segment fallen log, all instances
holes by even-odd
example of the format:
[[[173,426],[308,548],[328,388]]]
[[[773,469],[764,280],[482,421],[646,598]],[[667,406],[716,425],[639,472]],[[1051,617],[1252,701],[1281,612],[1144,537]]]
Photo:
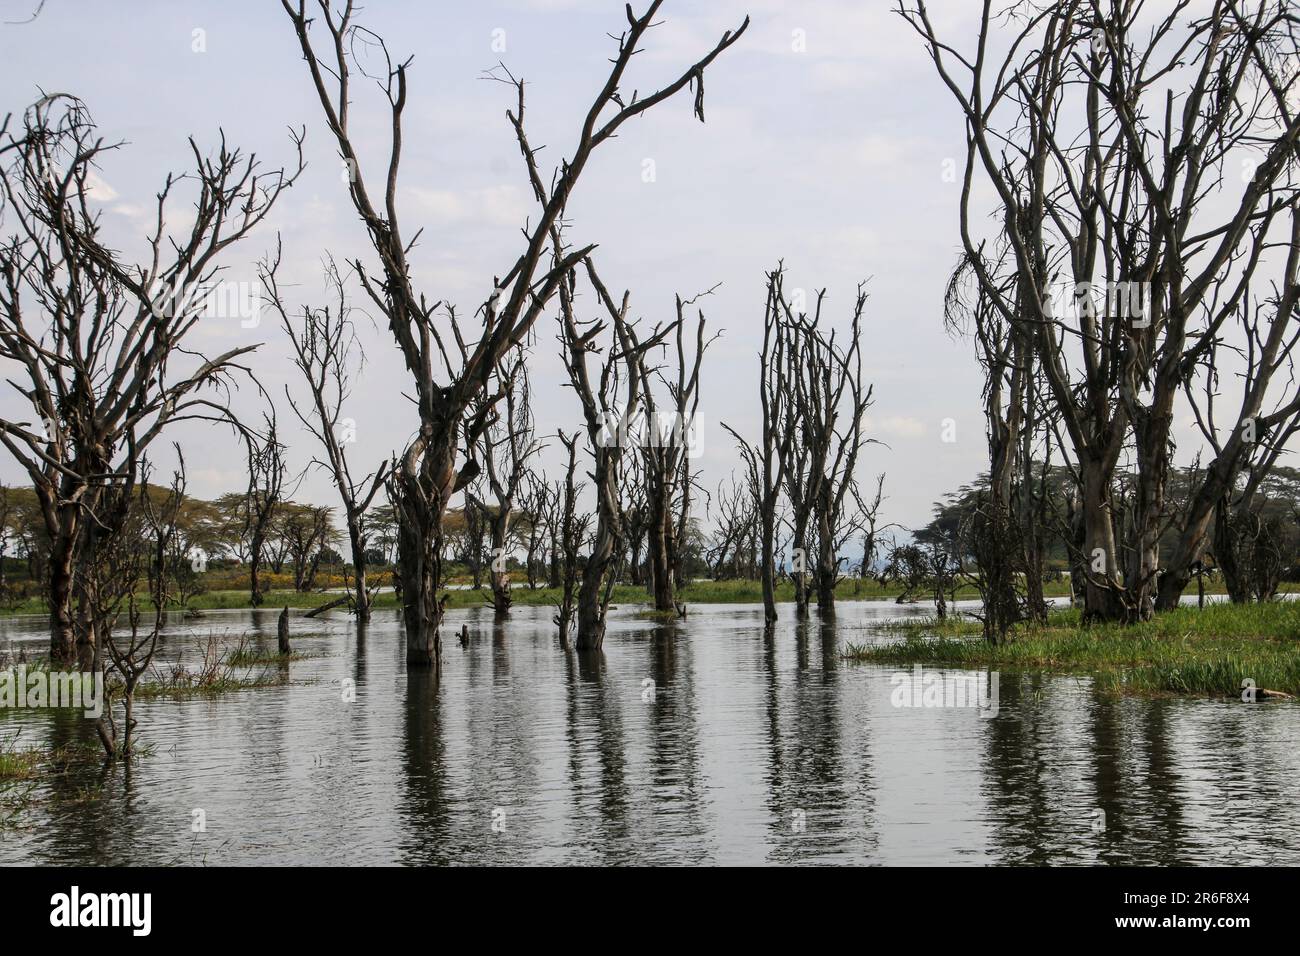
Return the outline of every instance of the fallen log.
[[[350,599],[350,595],[345,595],[333,601],[310,610],[303,616],[306,618],[313,618],[327,611],[348,603]]]

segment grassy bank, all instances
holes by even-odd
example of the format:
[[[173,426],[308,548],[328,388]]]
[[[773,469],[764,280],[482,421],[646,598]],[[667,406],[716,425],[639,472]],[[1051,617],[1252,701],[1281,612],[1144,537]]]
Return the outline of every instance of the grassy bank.
[[[1240,697],[1244,681],[1253,681],[1256,688],[1300,696],[1300,602],[1291,601],[1258,605],[1214,604],[1201,609],[1185,607],[1157,615],[1153,620],[1133,626],[1099,625],[1084,628],[1077,610],[1054,611],[1043,628],[1020,628],[1009,642],[994,647],[980,639],[978,621],[911,622],[898,626],[902,639],[883,644],[850,644],[845,656],[855,661],[961,667],[1026,668],[1091,674],[1103,685],[1125,692]]]
[[[692,581],[677,597],[688,604],[757,604],[762,602],[761,583],[752,580]],[[272,608],[314,609],[337,599],[341,593],[332,591],[302,592],[291,590],[273,590],[266,593],[264,607]],[[837,587],[837,598],[842,601],[895,599],[903,592],[897,586],[883,586],[874,580],[844,579]],[[188,605],[195,610],[244,609],[250,607],[248,589],[210,590],[193,598]],[[558,605],[561,591],[550,588],[529,589],[524,583],[515,583],[512,588],[513,602],[520,606]],[[476,591],[462,588],[448,589],[448,608],[459,609],[485,606],[491,592],[485,587]],[[646,588],[637,585],[621,584],[614,588],[613,603],[627,605],[650,603]],[[41,614],[47,612],[43,599],[33,598],[4,610],[0,614]],[[392,609],[398,605],[392,591],[377,594],[375,607]],[[794,587],[788,581],[777,587],[777,601],[794,601]],[[1048,596],[1068,596],[1068,585],[1063,582],[1048,585]],[[957,599],[975,599],[978,595],[974,588],[964,587],[957,591]],[[148,596],[141,594],[141,605],[149,606]],[[919,595],[925,601],[930,595]]]
[[[691,582],[678,594],[678,599],[688,604],[760,604],[762,600],[761,584],[753,579]],[[267,591],[263,606],[269,609],[290,608],[308,610],[330,603],[342,595],[337,591],[298,592],[290,588]],[[882,585],[875,580],[846,578],[837,585],[837,600],[847,602],[863,600],[894,600],[903,592],[897,585]],[[191,599],[188,606],[196,611],[246,609],[250,607],[248,589],[221,588],[210,590]],[[529,589],[525,583],[515,582],[512,591],[513,602],[520,606],[558,605],[560,590],[549,588]],[[449,609],[481,608],[490,598],[490,591],[485,587],[478,590],[456,587],[447,591]],[[647,590],[639,585],[621,584],[614,588],[613,603],[617,605],[642,605],[651,602]],[[31,598],[0,610],[0,616],[47,613],[44,600]],[[1044,589],[1046,597],[1068,597],[1068,582],[1062,581],[1047,584]],[[793,602],[794,586],[787,581],[777,586],[777,602]],[[376,595],[375,607],[394,608],[398,605],[391,590]],[[956,590],[956,600],[978,599],[978,592],[967,585]],[[931,596],[928,592],[915,595],[921,604],[930,604]],[[148,594],[140,594],[141,607],[151,607]],[[1300,591],[1299,585],[1283,584],[1281,591]],[[1222,588],[1207,587],[1206,594],[1222,594]]]

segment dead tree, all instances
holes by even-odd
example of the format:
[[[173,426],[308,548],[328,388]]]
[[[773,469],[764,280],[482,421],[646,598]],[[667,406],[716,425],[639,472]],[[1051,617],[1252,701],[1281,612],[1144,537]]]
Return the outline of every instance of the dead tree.
[[[114,672],[119,680],[124,715],[120,729],[115,718],[112,698],[119,688],[114,688],[95,727],[109,759],[132,757],[137,721],[134,710],[135,694],[140,679],[152,666],[166,617],[166,609],[171,600],[168,572],[171,555],[178,535],[177,521],[185,500],[185,467],[180,445],[176,446],[178,465],[167,495],[158,503],[149,495],[149,465],[142,461],[137,514],[142,535],[133,541],[122,535],[96,549],[88,565],[83,566],[98,579],[89,591],[100,604],[95,615],[103,622],[103,645],[96,657],[95,673],[104,673],[106,687]],[[146,578],[153,615],[145,616],[136,592],[142,577]],[[101,504],[113,494],[101,496]]]
[[[638,339],[634,321],[628,318],[630,295],[627,291],[616,304],[597,274],[589,257],[584,262],[586,276],[609,322],[598,319],[580,320],[575,311],[576,272],[560,287],[561,337],[570,382],[581,404],[593,458],[591,477],[596,496],[596,520],[593,539],[578,597],[576,648],[581,651],[599,650],[603,644],[607,609],[617,576],[617,566],[626,549],[626,535],[620,493],[623,465],[645,390],[641,379],[644,355],[664,341],[677,324],[657,328],[644,342]],[[589,367],[589,357],[600,356],[595,375]],[[601,335],[610,327],[609,341],[601,343]]]
[[[863,380],[861,356],[861,322],[866,300],[864,286],[858,286],[845,349],[838,346],[836,332],[824,333],[821,323],[825,291],[818,292],[812,314],[787,315],[791,326],[789,389],[785,426],[795,433],[785,474],[786,493],[790,503],[797,615],[807,617],[809,590],[805,573],[811,563],[819,611],[825,617],[834,617],[834,591],[841,561],[836,548],[856,495],[856,464],[861,451],[869,441],[862,429],[863,419],[872,402],[872,386]],[[810,560],[815,544],[815,562]]]
[[[775,597],[776,582],[778,506],[790,463],[791,450],[796,437],[790,407],[790,380],[794,361],[792,336],[793,312],[784,291],[784,270],[781,264],[767,276],[763,342],[759,358],[759,389],[762,435],[758,442],[751,444],[730,427],[723,425],[737,441],[746,469],[759,525],[760,567],[766,626],[770,628],[777,620]]]
[[[858,501],[860,518],[860,532],[862,536],[862,558],[859,570],[859,578],[869,578],[879,551],[879,535],[890,526],[878,527],[878,520],[881,506],[884,500],[883,494],[884,474],[878,476],[876,490],[869,503],[855,490],[855,497]]]
[[[333,306],[303,307],[297,322],[292,319],[276,280],[280,257],[278,245],[276,255],[263,261],[260,273],[262,286],[290,340],[296,366],[310,395],[310,411],[302,412],[287,384],[284,390],[290,406],[324,455],[313,458],[312,465],[328,472],[339,494],[352,564],[352,604],[359,623],[364,624],[371,619],[371,594],[367,579],[368,530],[366,516],[385,479],[386,463],[357,480],[353,477],[346,447],[356,439],[356,422],[343,416],[343,407],[350,395],[353,370],[364,367],[365,355],[356,338],[341,273],[331,259],[325,273],[333,300]]]
[[[967,146],[961,208],[961,240],[983,290],[1008,322],[1023,325],[1080,477],[1080,510],[1088,559],[1085,610],[1089,618],[1132,620],[1148,617],[1154,610],[1175,399],[1238,306],[1275,236],[1274,222],[1297,201],[1294,155],[1300,140],[1300,113],[1294,109],[1296,34],[1287,2],[1267,0],[1245,10],[1237,0],[1215,0],[1204,16],[1193,17],[1182,3],[1169,13],[1140,1],[1112,10],[1092,0],[1015,3],[994,22],[992,3],[985,0],[975,55],[964,55],[937,36],[923,0],[900,0],[898,11],[922,38],[941,78],[965,114]],[[1014,261],[1015,293],[1009,296],[970,229],[975,176],[994,187],[1002,233]],[[1127,539],[1117,540],[1113,491],[1116,463],[1129,440],[1135,445],[1137,474]],[[1244,154],[1252,165],[1237,189],[1225,173]],[[987,56],[994,31],[1002,33],[1001,58]]]
[[[552,508],[552,488],[544,475],[530,470],[527,476],[520,503],[520,515],[523,526],[523,545],[525,553],[525,569],[529,590],[534,590],[541,586],[541,577],[547,566],[543,557],[548,537],[558,538],[550,527]]]
[[[645,557],[649,533],[649,514],[647,480],[644,474],[644,463],[640,455],[633,454],[624,458],[624,478],[621,484],[621,503],[626,551],[625,578],[630,584],[652,588],[652,583]]]
[[[558,629],[560,644],[567,647],[571,628],[575,616],[579,574],[579,550],[586,531],[589,516],[577,514],[576,505],[581,488],[576,482],[578,432],[568,436],[558,430],[557,436],[567,452],[568,466],[560,497],[556,523],[560,558],[560,599],[554,621]]]
[[[947,619],[947,601],[949,593],[955,591],[957,578],[961,568],[957,557],[950,549],[939,543],[933,543],[924,556],[928,563],[927,576],[930,583],[934,601],[936,618],[941,621]]]
[[[1300,209],[1292,209],[1289,247],[1282,281],[1268,301],[1251,302],[1246,291],[1236,311],[1245,342],[1240,403],[1228,413],[1231,430],[1224,434],[1216,424],[1215,406],[1221,375],[1217,358],[1220,346],[1213,341],[1204,349],[1203,395],[1190,388],[1186,391],[1200,431],[1213,453],[1201,474],[1201,480],[1177,524],[1177,535],[1159,582],[1157,607],[1163,610],[1174,608],[1213,539],[1215,515],[1221,512],[1230,525],[1232,517],[1244,518],[1256,490],[1269,477],[1292,436],[1300,429],[1300,387],[1295,376],[1296,323],[1300,316]],[[1245,485],[1236,503],[1232,502],[1241,478]],[[1274,381],[1283,383],[1283,388],[1270,388]]]
[[[420,231],[406,236],[399,221],[398,188],[409,60],[394,64],[381,38],[353,23],[354,4],[349,0],[341,7],[322,0],[318,16],[308,17],[307,0],[281,0],[297,36],[328,127],[336,141],[346,171],[350,198],[367,230],[382,273],[378,277],[358,259],[353,263],[364,289],[387,320],[411,376],[420,427],[389,478],[390,494],[400,517],[398,573],[402,580],[408,666],[436,666],[439,649],[442,519],[452,496],[466,487],[476,474],[473,459],[460,468],[460,447],[471,448],[480,437],[491,402],[478,401],[499,362],[525,338],[571,268],[585,258],[592,245],[550,256],[564,211],[593,152],[628,121],[692,84],[696,93],[695,114],[703,120],[703,76],[706,68],[746,30],[748,19],[734,33],[728,30],[710,51],[667,85],[643,96],[621,90],[626,69],[658,12],[662,0],[653,0],[642,17],[627,11],[628,27],[620,37],[608,76],[586,111],[572,152],[549,178],[543,175],[524,127],[524,83],[506,75],[516,92],[516,106],[506,114],[515,132],[538,209],[525,228],[524,247],[492,282],[477,313],[483,320],[478,340],[463,339],[454,311],[418,292],[408,254]],[[385,64],[376,79],[387,105],[391,138],[382,178],[369,177],[355,148],[351,123],[353,70],[362,71],[352,49],[360,42]],[[325,32],[319,50],[310,32]],[[435,380],[435,367],[443,368],[444,381]]]
[[[277,653],[283,657],[288,656],[292,653],[290,637],[289,608],[286,604],[277,619]]]
[[[244,529],[242,535],[247,542],[250,583],[250,604],[258,608],[264,600],[265,590],[259,577],[265,557],[268,532],[283,503],[283,485],[285,474],[284,446],[279,442],[276,417],[273,410],[264,414],[264,431],[260,434],[247,428],[241,431],[247,455],[248,487],[241,503]]]
[[[728,578],[753,577],[756,563],[755,556],[747,550],[754,536],[754,530],[757,522],[756,497],[750,480],[738,483],[733,473],[728,483],[719,483],[716,495],[712,496],[709,509],[714,517],[714,527],[706,558],[714,581]]]
[[[301,169],[301,151],[297,171],[262,172],[256,158],[224,144],[209,157],[190,139],[194,168],[184,175],[169,175],[160,189],[145,261],[134,264],[108,245],[94,200],[94,169],[116,145],[104,142],[80,99],[52,94],[28,109],[18,130],[0,135],[0,194],[11,233],[0,241],[0,354],[18,373],[10,379],[30,410],[29,417],[0,418],[0,441],[32,481],[51,543],[47,589],[50,611],[50,656],[62,664],[79,657],[88,666],[96,644],[95,631],[77,633],[76,603],[89,612],[98,603],[93,595],[73,593],[78,563],[87,559],[88,516],[121,508],[101,509],[96,499],[106,493],[130,506],[139,460],[165,428],[182,419],[230,420],[223,398],[243,357],[257,345],[239,346],[209,360],[187,346],[221,272],[220,257],[259,224]],[[120,526],[100,525],[92,537],[105,547],[121,532]],[[194,184],[192,219],[176,209],[188,184]]]
[[[561,548],[560,525],[564,486],[562,481],[548,482],[546,499],[547,505],[546,514],[548,558],[547,563],[547,587],[553,589],[559,588],[561,583],[563,554]]]
[[[486,413],[488,422],[477,447],[491,503],[475,494],[472,486],[466,490],[466,508],[476,510],[488,533],[492,603],[496,617],[507,616],[511,607],[510,582],[506,561],[511,548],[512,523],[515,517],[517,500],[530,474],[530,461],[544,447],[534,434],[529,381],[526,366],[527,352],[520,346],[497,371],[498,393],[485,398],[496,406]],[[504,403],[504,417],[499,413]]]
[[[681,553],[689,519],[693,474],[690,466],[691,444],[696,438],[700,369],[704,354],[718,336],[706,337],[706,324],[703,309],[698,309],[693,355],[684,343],[685,310],[699,300],[699,296],[684,301],[679,294],[675,300],[675,377],[668,377],[663,366],[647,367],[647,355],[642,352],[640,377],[644,392],[642,402],[644,424],[640,444],[646,501],[647,552],[651,593],[656,611],[667,612],[677,609],[674,589],[682,584]],[[657,381],[667,391],[667,416],[654,387]]]
[[[1010,323],[978,282],[971,282],[973,271],[970,259],[964,256],[949,280],[944,303],[945,324],[951,333],[971,337],[984,375],[984,410],[990,467],[988,493],[978,501],[965,530],[979,539],[971,541],[969,552],[976,561],[975,581],[986,606],[982,619],[992,644],[999,642],[1026,607],[1037,608],[1043,616],[1046,606],[1042,599],[1042,523],[1033,504],[1033,450],[1035,417],[1032,409],[1033,353],[1026,331],[1027,323]],[[1002,276],[1003,294],[1014,299],[1017,279],[1002,267],[990,273]],[[1037,583],[1036,597],[1027,601],[1021,593],[1021,570],[1028,584]],[[996,553],[997,546],[1025,549],[1024,555]]]

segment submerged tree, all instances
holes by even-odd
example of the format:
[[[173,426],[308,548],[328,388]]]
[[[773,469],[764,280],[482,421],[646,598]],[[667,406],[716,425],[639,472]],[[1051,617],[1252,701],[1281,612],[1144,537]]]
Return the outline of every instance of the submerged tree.
[[[268,536],[272,521],[280,512],[284,497],[283,488],[286,467],[284,457],[285,448],[279,439],[276,419],[273,410],[264,414],[264,431],[259,433],[251,429],[243,429],[241,433],[246,448],[248,485],[240,503],[240,512],[243,524],[242,536],[247,543],[250,584],[250,603],[254,608],[263,604],[265,589],[260,576],[266,556]]]
[[[1215,0],[1201,17],[1182,3],[1169,12],[1145,1],[1108,6],[1091,0],[1019,0],[995,19],[990,0],[983,2],[975,53],[963,54],[938,36],[923,0],[900,0],[898,11],[915,29],[965,118],[967,145],[961,204],[961,234],[966,255],[984,294],[1030,346],[1079,480],[1079,508],[1088,618],[1135,620],[1150,616],[1157,601],[1160,535],[1167,517],[1166,484],[1173,452],[1173,405],[1239,308],[1278,234],[1281,213],[1295,208],[1300,116],[1294,108],[1298,46],[1293,15],[1284,0],[1268,0],[1246,7],[1235,0]],[[992,186],[997,201],[994,212],[1016,279],[1009,287],[972,229],[976,177]],[[1130,442],[1137,462],[1130,520],[1117,528],[1114,470]],[[1171,577],[1163,603],[1187,581],[1180,574]],[[1193,540],[1178,564],[1189,567],[1200,546]],[[1256,368],[1263,384],[1276,371],[1265,364]],[[1250,331],[1260,341],[1270,338],[1265,324]],[[1237,420],[1244,427],[1252,414],[1247,401]],[[1218,484],[1225,469],[1210,469],[1206,476]],[[1203,522],[1191,531],[1203,540]]]
[[[638,338],[634,321],[629,318],[630,293],[626,292],[616,304],[588,258],[584,263],[587,278],[608,320],[578,318],[575,304],[576,273],[560,287],[562,341],[570,382],[583,408],[584,421],[593,456],[592,481],[596,496],[596,517],[594,537],[583,575],[578,599],[576,649],[599,650],[603,645],[606,615],[619,564],[627,545],[620,487],[625,457],[631,457],[628,447],[645,393],[643,383],[644,355],[661,344],[676,326],[675,322],[666,327],[658,326],[644,342]],[[601,356],[594,375],[588,361],[591,355]],[[608,341],[602,344],[600,338],[607,328],[612,329]]]
[[[646,503],[647,553],[653,602],[657,611],[673,611],[676,607],[674,589],[682,586],[682,559],[690,510],[693,475],[690,464],[697,436],[700,370],[705,352],[717,335],[707,338],[704,311],[698,309],[693,351],[684,342],[685,312],[699,297],[684,301],[680,295],[676,299],[674,375],[670,377],[663,367],[648,368],[644,351],[639,378],[643,388],[642,408],[645,425],[641,431],[641,449]],[[661,403],[654,386],[656,381],[665,387],[667,403]]]
[[[123,535],[95,551],[88,571],[97,580],[92,592],[100,605],[96,614],[104,623],[102,653],[97,654],[95,671],[115,680],[105,685],[113,688],[95,728],[109,759],[132,757],[137,723],[135,715],[135,693],[140,680],[153,664],[171,596],[170,557],[179,536],[179,519],[185,500],[185,464],[179,445],[175,447],[178,463],[170,488],[160,502],[149,495],[149,464],[142,461],[138,508],[141,536],[130,541]],[[152,613],[146,616],[137,593],[142,577],[146,582]],[[124,713],[120,728],[114,716],[113,698],[120,691]]]
[[[300,151],[297,171],[262,171],[256,158],[222,143],[214,155],[205,155],[192,138],[193,170],[166,178],[157,198],[155,221],[142,262],[132,262],[108,244],[94,198],[97,164],[117,145],[104,142],[82,101],[68,95],[45,96],[25,113],[21,128],[0,140],[0,186],[4,217],[14,230],[0,243],[0,356],[19,371],[13,382],[32,412],[27,420],[0,419],[0,440],[28,475],[39,499],[50,543],[47,590],[50,612],[50,657],[61,664],[78,658],[89,668],[98,642],[94,575],[78,573],[93,557],[86,548],[111,546],[127,519],[142,457],[165,428],[186,419],[233,420],[223,398],[241,357],[258,347],[250,343],[209,359],[189,348],[189,337],[203,316],[222,268],[221,257],[260,223],[302,168]],[[192,216],[178,227],[180,193],[193,184]]]
[[[577,513],[577,503],[580,487],[576,481],[578,432],[570,436],[559,430],[556,434],[566,451],[568,467],[559,498],[555,524],[558,536],[561,599],[553,620],[557,627],[561,646],[567,646],[570,632],[575,615],[579,573],[579,548],[585,535],[588,517]]]
[[[543,447],[534,434],[526,351],[521,345],[497,368],[495,393],[480,395],[480,401],[491,405],[487,425],[476,449],[470,451],[482,460],[482,474],[491,495],[490,501],[474,493],[472,486],[466,489],[466,509],[475,511],[477,520],[487,525],[492,603],[497,618],[507,616],[511,606],[509,575],[505,561],[511,548],[512,523],[515,519],[518,500],[530,475],[530,462]]]
[[[821,324],[825,291],[818,292],[812,314],[793,315],[784,305],[791,327],[785,428],[795,433],[785,474],[785,487],[790,504],[797,615],[807,616],[809,591],[804,574],[811,565],[819,612],[828,618],[834,615],[834,592],[841,561],[837,548],[862,528],[850,512],[857,500],[856,464],[862,448],[870,441],[863,432],[863,419],[872,402],[872,386],[863,380],[861,354],[861,321],[866,299],[864,287],[858,286],[845,348],[839,347],[836,331],[825,332]]]
[[[353,22],[354,4],[320,1],[318,15],[309,16],[307,0],[281,0],[293,26],[326,121],[344,163],[350,198],[365,227],[381,268],[378,277],[358,258],[353,263],[364,290],[386,319],[413,382],[419,431],[400,457],[388,482],[392,501],[400,517],[398,569],[402,589],[408,666],[434,666],[439,655],[442,520],[452,496],[465,488],[478,472],[473,458],[461,465],[462,451],[479,441],[492,404],[477,401],[501,360],[526,337],[567,274],[593,247],[551,250],[573,192],[594,151],[617,133],[624,123],[693,84],[696,114],[702,121],[704,70],[745,31],[747,19],[670,83],[646,95],[623,91],[624,74],[662,4],[654,0],[639,18],[627,7],[628,26],[620,37],[608,76],[585,112],[573,150],[549,178],[543,175],[524,129],[524,83],[506,74],[516,93],[516,106],[506,114],[515,131],[538,209],[524,229],[523,248],[506,262],[475,314],[482,319],[482,331],[467,339],[452,307],[419,293],[408,253],[420,233],[404,233],[399,215],[398,189],[410,60],[394,63],[381,39]],[[383,65],[375,80],[386,102],[391,136],[383,176],[369,177],[360,158],[351,124],[353,72],[368,76],[355,55],[358,44],[377,54]]]
[[[367,515],[386,476],[386,464],[360,478],[354,478],[346,447],[356,439],[356,422],[343,416],[343,407],[350,394],[353,373],[364,365],[365,355],[356,339],[342,276],[334,262],[329,262],[325,275],[333,297],[333,306],[303,307],[298,321],[294,321],[282,297],[277,278],[280,257],[278,248],[275,257],[264,261],[260,272],[262,285],[285,330],[293,350],[293,360],[310,395],[309,412],[301,411],[287,384],[284,391],[295,414],[314,439],[324,457],[315,457],[312,464],[328,472],[340,497],[352,565],[352,603],[359,623],[368,623],[371,616],[371,594],[367,576],[369,536]]]
[[[778,507],[796,434],[792,424],[790,386],[792,355],[791,329],[793,313],[784,292],[784,268],[780,265],[768,275],[763,342],[759,358],[759,391],[762,435],[757,443],[749,443],[729,426],[724,425],[737,441],[746,469],[759,527],[760,569],[766,626],[770,628],[777,619],[775,598],[777,557],[776,550]]]

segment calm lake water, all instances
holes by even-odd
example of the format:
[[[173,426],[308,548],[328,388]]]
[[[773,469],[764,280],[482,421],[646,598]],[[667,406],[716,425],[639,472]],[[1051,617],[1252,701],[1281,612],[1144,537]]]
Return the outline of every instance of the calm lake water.
[[[294,620],[294,650],[310,656],[287,664],[289,683],[206,699],[146,701],[140,705],[141,733],[156,751],[128,770],[88,764],[46,782],[18,828],[0,832],[0,863],[87,864],[1077,864],[1300,863],[1300,707],[1293,703],[1123,699],[1098,691],[1084,678],[1001,672],[994,718],[974,707],[895,707],[900,668],[850,663],[840,658],[846,643],[886,639],[881,622],[930,609],[871,602],[842,605],[835,627],[795,626],[788,607],[774,635],[765,637],[758,606],[694,606],[687,620],[667,627],[636,618],[633,608],[614,611],[603,655],[589,660],[557,647],[549,608],[517,608],[506,626],[494,627],[490,612],[449,612],[442,678],[407,671],[398,614],[381,610],[363,635],[349,619]],[[192,659],[210,632],[274,648],[275,611],[210,613],[169,630],[164,657]],[[0,733],[30,743],[93,739],[93,729],[75,712],[0,711]],[[41,619],[0,621],[0,649],[40,651],[46,639]],[[948,671],[943,676],[977,679],[987,689],[990,675]],[[455,635],[467,621],[471,644],[462,649]],[[196,809],[206,817],[206,832],[192,832]],[[350,680],[356,701],[343,701]]]

